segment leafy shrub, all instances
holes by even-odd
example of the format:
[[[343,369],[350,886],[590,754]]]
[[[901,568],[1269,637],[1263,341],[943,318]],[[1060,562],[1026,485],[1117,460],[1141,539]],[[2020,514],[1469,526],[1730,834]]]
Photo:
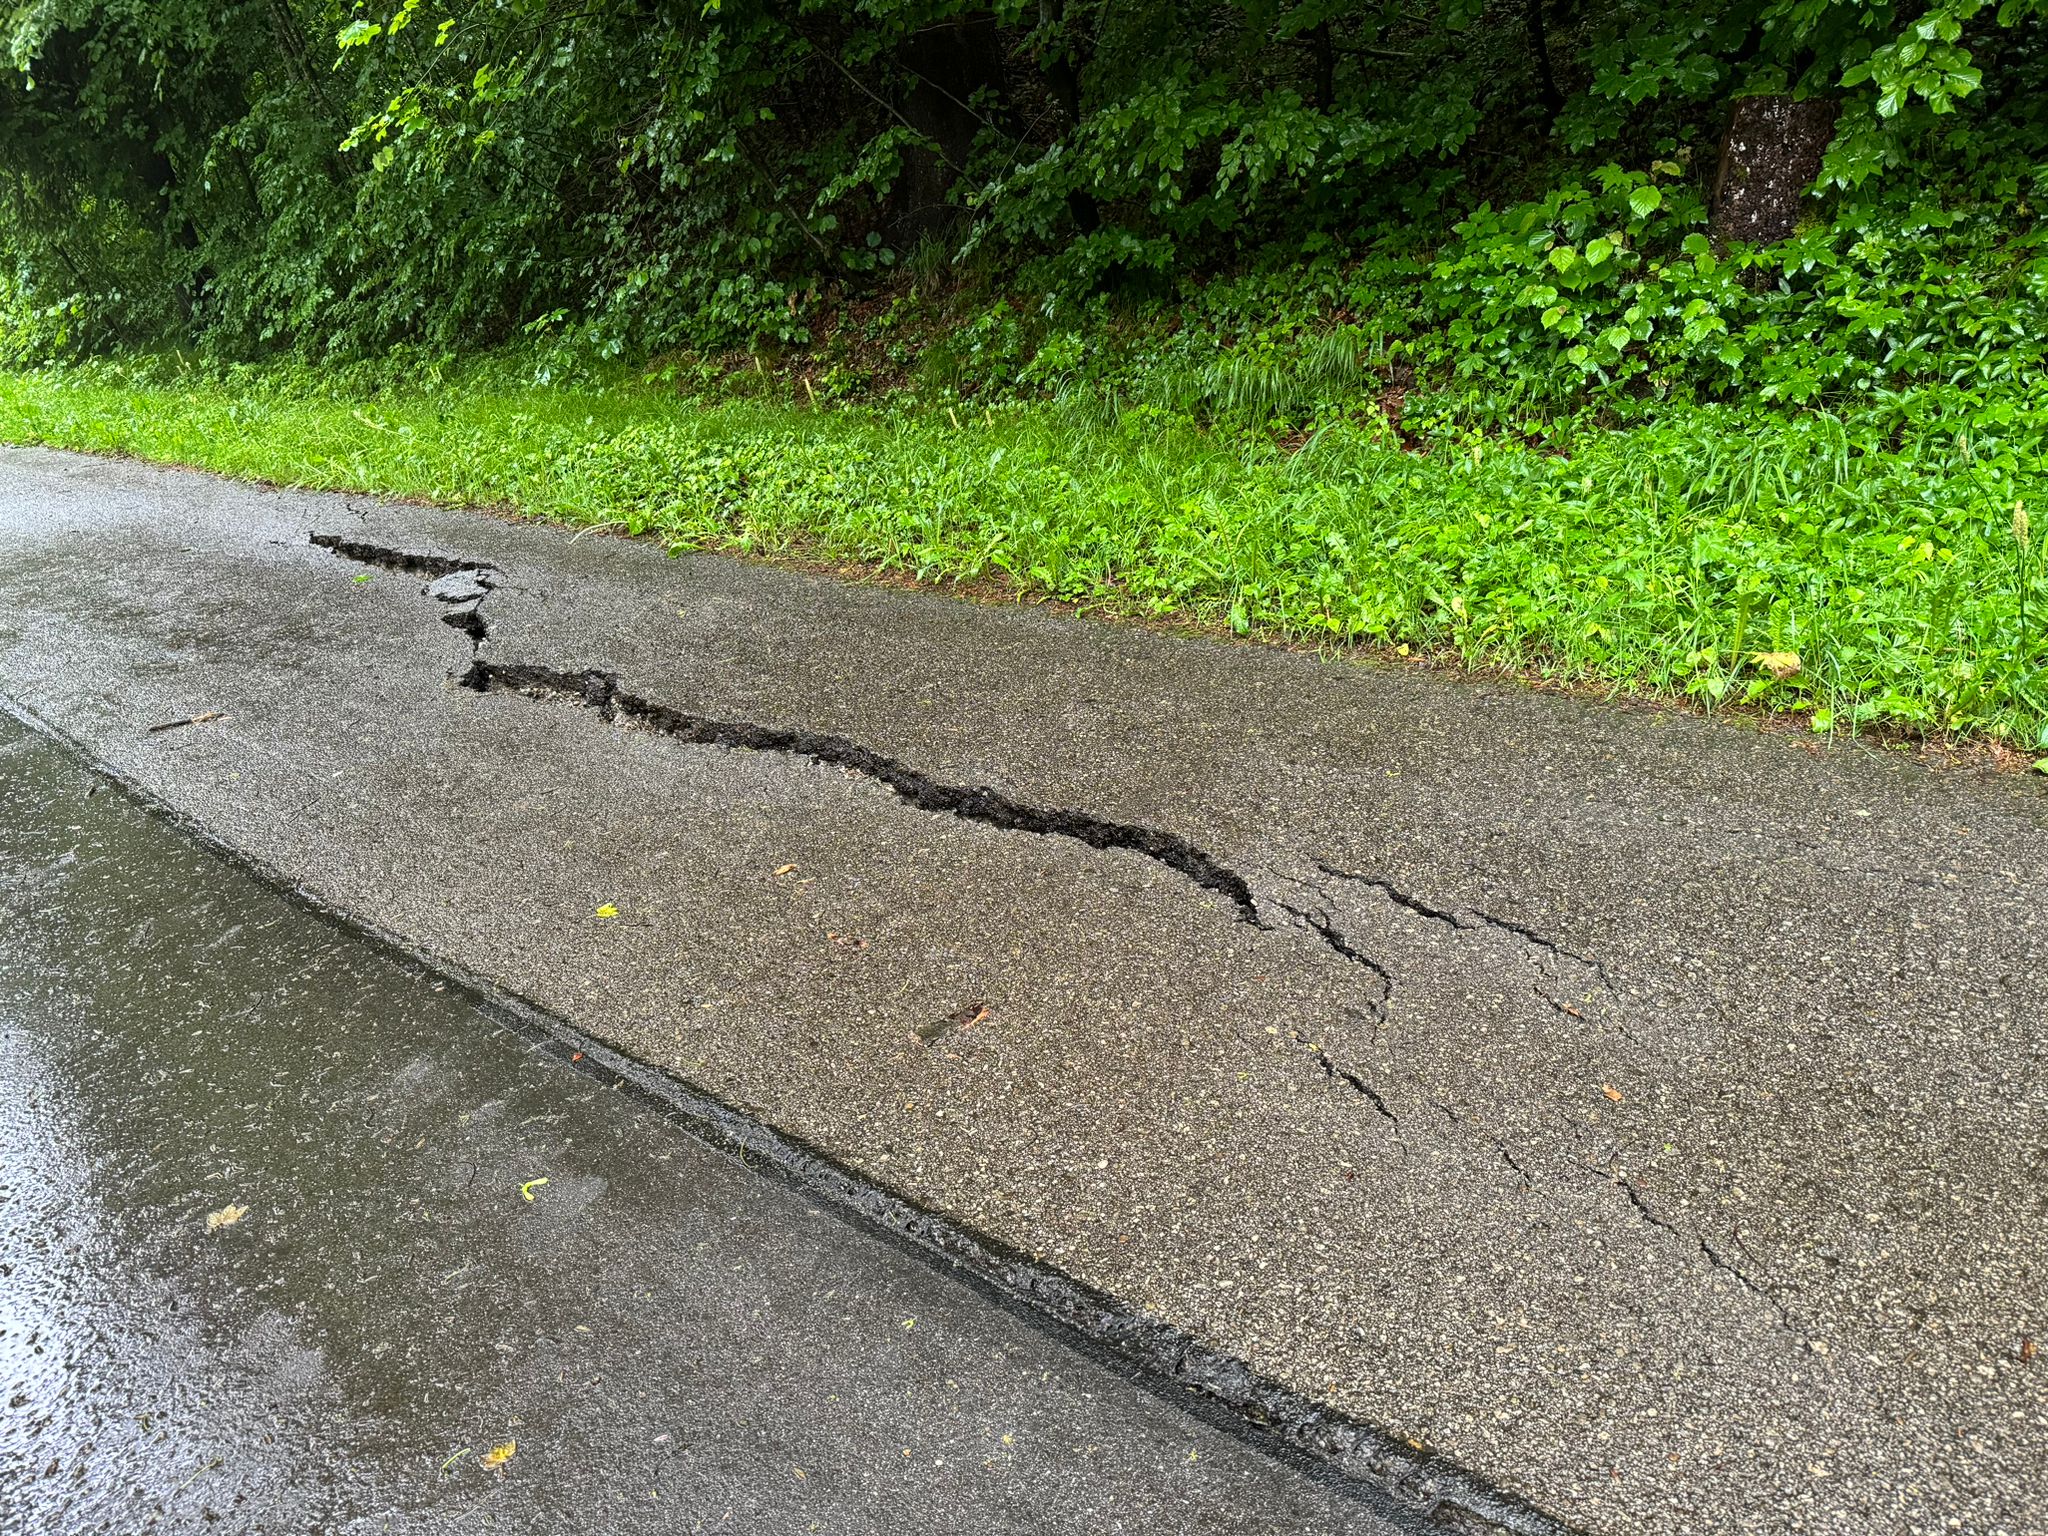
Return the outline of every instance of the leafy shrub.
[[[1336,6],[1327,0],[1191,11],[1058,0],[988,9],[897,0],[780,9],[742,1],[670,8],[528,0],[267,0],[261,11],[176,0],[25,0],[8,15],[0,216],[17,314],[62,317],[17,341],[59,351],[169,342],[233,355],[360,356],[400,343],[459,349],[504,343],[544,320],[602,357],[807,341],[822,310],[874,291],[913,256],[927,292],[969,258],[1020,314],[1070,330],[1102,299],[1184,305],[1208,278],[1306,266],[1329,288],[1349,265],[1431,259],[1427,290],[1338,304],[1334,319],[1392,336],[1426,313],[1459,376],[1514,375],[1534,398],[1751,391],[1794,402],[1897,379],[1896,356],[1982,344],[1990,366],[2013,241],[2033,238],[2036,168],[2048,160],[2040,0],[1944,0],[1913,16],[1851,0],[1745,0],[1737,5]],[[1774,253],[1703,250],[1703,203],[1729,101],[1749,92],[1832,96],[1842,111],[1809,231]],[[1959,258],[1991,287],[1984,304],[1917,339],[1886,298]],[[957,363],[978,389],[1028,367],[1029,330]],[[1216,364],[1216,394],[1249,404],[1279,385],[1242,358]]]

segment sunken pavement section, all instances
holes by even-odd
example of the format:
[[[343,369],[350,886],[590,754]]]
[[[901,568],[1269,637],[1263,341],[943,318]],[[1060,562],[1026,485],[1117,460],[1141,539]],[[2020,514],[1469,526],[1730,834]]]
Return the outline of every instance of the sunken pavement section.
[[[138,466],[10,449],[0,481],[0,694],[189,825],[348,917],[536,1010],[642,1087],[958,1264],[1405,1500],[1442,1529],[2038,1533],[2048,1498],[2045,1242],[2048,806],[2039,789],[1700,720],[964,604],[468,514],[264,491]]]

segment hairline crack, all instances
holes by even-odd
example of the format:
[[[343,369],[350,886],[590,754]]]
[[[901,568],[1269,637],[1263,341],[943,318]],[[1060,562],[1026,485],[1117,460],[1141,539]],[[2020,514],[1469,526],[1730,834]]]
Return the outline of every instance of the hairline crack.
[[[1486,927],[1512,935],[1558,959],[1569,960],[1590,970],[1610,993],[1618,990],[1603,962],[1566,947],[1529,926],[1476,908],[1450,909],[1435,907],[1381,877],[1344,870],[1319,857],[1314,861],[1318,870],[1329,878],[1360,884],[1377,891],[1398,907],[1424,919],[1463,933]]]
[[[1798,1332],[1788,1308],[1780,1297],[1723,1256],[1700,1233],[1683,1229],[1651,1207],[1634,1181],[1618,1171],[1585,1164],[1586,1171],[1601,1180],[1618,1186],[1643,1221],[1685,1242],[1689,1239],[1712,1267],[1731,1276],[1743,1288],[1767,1304],[1774,1312],[1780,1324],[1790,1330]]]

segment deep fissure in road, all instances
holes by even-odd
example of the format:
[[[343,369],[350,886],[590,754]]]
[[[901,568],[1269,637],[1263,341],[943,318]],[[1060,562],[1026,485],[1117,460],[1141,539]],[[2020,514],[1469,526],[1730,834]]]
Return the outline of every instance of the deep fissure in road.
[[[1472,1484],[1456,1469],[1259,1375],[1242,1359],[1226,1355],[1052,1267],[1016,1254],[842,1171],[759,1123],[660,1074],[661,1086],[644,1090],[664,1105],[684,1096],[713,1139],[759,1152],[807,1185],[820,1184],[883,1228],[910,1237],[1124,1357],[1138,1361],[1280,1435],[1285,1441],[1403,1499],[1434,1527],[1450,1532],[1562,1533],[1564,1528],[1510,1496]],[[1073,838],[1098,849],[1128,849],[1172,868],[1199,886],[1227,896],[1238,920],[1271,933],[1246,879],[1179,835],[1071,811],[1030,806],[987,788],[945,785],[852,740],[820,732],[710,720],[625,691],[615,673],[494,663],[484,654],[492,636],[480,607],[501,582],[498,568],[487,562],[396,549],[334,535],[313,534],[310,542],[358,563],[430,578],[420,590],[443,606],[439,619],[469,637],[472,655],[456,684],[477,692],[510,691],[574,703],[619,728],[651,730],[693,743],[778,752],[839,766],[874,779],[919,809],[1006,829]],[[1359,1018],[1382,1022],[1394,981],[1384,967],[1351,946],[1335,926],[1282,903],[1281,911],[1349,965],[1367,970],[1375,983]],[[1398,1117],[1374,1088],[1315,1047],[1312,1055],[1325,1077],[1359,1095],[1398,1132]],[[623,1057],[610,1068],[636,1084],[656,1075]],[[584,1040],[575,1057],[610,1052],[601,1042]]]
[[[619,728],[645,730],[694,744],[779,753],[845,769],[879,783],[920,811],[953,816],[1003,830],[1070,838],[1099,850],[1129,850],[1169,867],[1199,887],[1227,897],[1239,921],[1272,932],[1246,879],[1179,834],[1068,809],[1036,806],[984,786],[950,785],[849,738],[824,732],[699,716],[628,691],[617,674],[599,668],[575,670],[493,662],[485,653],[491,634],[480,608],[500,581],[495,564],[463,557],[399,549],[341,535],[314,533],[310,542],[357,563],[431,578],[421,591],[444,605],[440,619],[469,637],[473,656],[456,682],[474,692],[504,691],[576,704]],[[1579,961],[1611,987],[1603,968],[1525,926],[1481,912],[1464,913],[1437,908],[1377,877],[1354,874],[1318,860],[1324,876],[1374,889],[1404,910],[1461,931],[1485,927],[1508,933],[1554,957]],[[1366,980],[1365,1019],[1385,1022],[1395,980],[1385,965],[1353,944],[1328,913],[1277,900],[1278,910]],[[1381,1094],[1359,1075],[1340,1066],[1318,1047],[1314,1054],[1327,1079],[1350,1088],[1390,1123],[1399,1119]]]
[[[780,753],[846,769],[878,782],[918,810],[953,816],[1004,830],[1070,838],[1100,850],[1122,849],[1139,853],[1230,899],[1241,921],[1264,927],[1246,880],[1178,834],[1133,824],[1112,822],[1077,811],[1033,806],[989,788],[946,784],[847,738],[809,730],[721,720],[695,715],[627,691],[615,674],[595,669],[573,672],[535,666],[496,664],[478,654],[457,682],[478,692],[509,690],[532,696],[566,699],[592,710],[607,722],[651,731],[691,743]]]
[[[480,605],[497,584],[494,564],[461,557],[401,550],[335,534],[313,533],[309,542],[355,562],[433,578],[422,591],[446,605],[441,620],[469,636],[474,654],[458,685],[477,692],[508,690],[531,696],[561,698],[593,710],[605,721],[651,731],[695,744],[780,753],[846,769],[878,782],[915,808],[1008,830],[1075,839],[1099,850],[1122,849],[1139,853],[1228,898],[1240,921],[1265,928],[1247,881],[1205,851],[1177,834],[1139,825],[1114,822],[1072,810],[1033,806],[986,787],[945,784],[848,738],[822,732],[698,716],[627,691],[616,674],[596,669],[577,671],[490,662],[483,653],[490,636]]]
[[[351,561],[380,568],[437,578],[464,572],[496,571],[496,567],[489,562],[430,553],[405,551],[341,535],[315,533],[308,535],[310,543]]]
[[[1098,850],[1134,851],[1229,899],[1239,921],[1272,932],[1246,879],[1179,834],[1068,809],[1031,805],[988,787],[947,784],[850,738],[824,732],[700,716],[629,691],[615,672],[594,668],[575,670],[494,662],[485,654],[491,634],[480,607],[500,583],[498,569],[490,562],[432,553],[402,550],[340,535],[315,533],[310,542],[351,561],[431,578],[421,591],[443,605],[441,620],[470,638],[471,663],[456,679],[459,686],[480,693],[503,691],[573,703],[618,728],[645,730],[693,744],[778,753],[844,769],[871,779],[917,809],[1006,830],[1074,839]],[[1353,873],[1317,860],[1325,877],[1370,888],[1408,912],[1459,931],[1486,928],[1508,933],[1553,957],[1581,963],[1612,989],[1603,967],[1523,925],[1485,913],[1440,909],[1377,877]],[[1365,1019],[1384,1023],[1395,982],[1387,967],[1352,943],[1329,913],[1276,900],[1278,909],[1366,980]],[[1338,1065],[1318,1047],[1313,1054],[1327,1079],[1348,1087],[1391,1124],[1399,1119],[1382,1095],[1359,1075]]]

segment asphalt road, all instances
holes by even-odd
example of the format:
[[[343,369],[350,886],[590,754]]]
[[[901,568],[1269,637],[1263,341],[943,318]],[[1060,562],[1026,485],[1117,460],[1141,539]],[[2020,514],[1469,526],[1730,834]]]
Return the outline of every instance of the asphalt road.
[[[0,1390],[0,1530],[49,1536],[107,1532],[562,1532],[1394,1533],[1359,1491],[1287,1466],[1086,1358],[1046,1331],[548,1055],[447,984],[291,902],[132,804],[57,748],[0,719]]]
[[[315,897],[829,1153],[840,1165],[1379,1432],[1364,1474],[1404,1480],[1456,1467],[1584,1531],[2034,1535],[2048,1529],[2048,1244],[2048,800],[2035,779],[1991,779],[1719,723],[958,603],[468,514],[272,492],[143,467],[14,450],[0,456],[0,693],[128,781]],[[421,590],[437,570],[467,567],[488,594]]]

